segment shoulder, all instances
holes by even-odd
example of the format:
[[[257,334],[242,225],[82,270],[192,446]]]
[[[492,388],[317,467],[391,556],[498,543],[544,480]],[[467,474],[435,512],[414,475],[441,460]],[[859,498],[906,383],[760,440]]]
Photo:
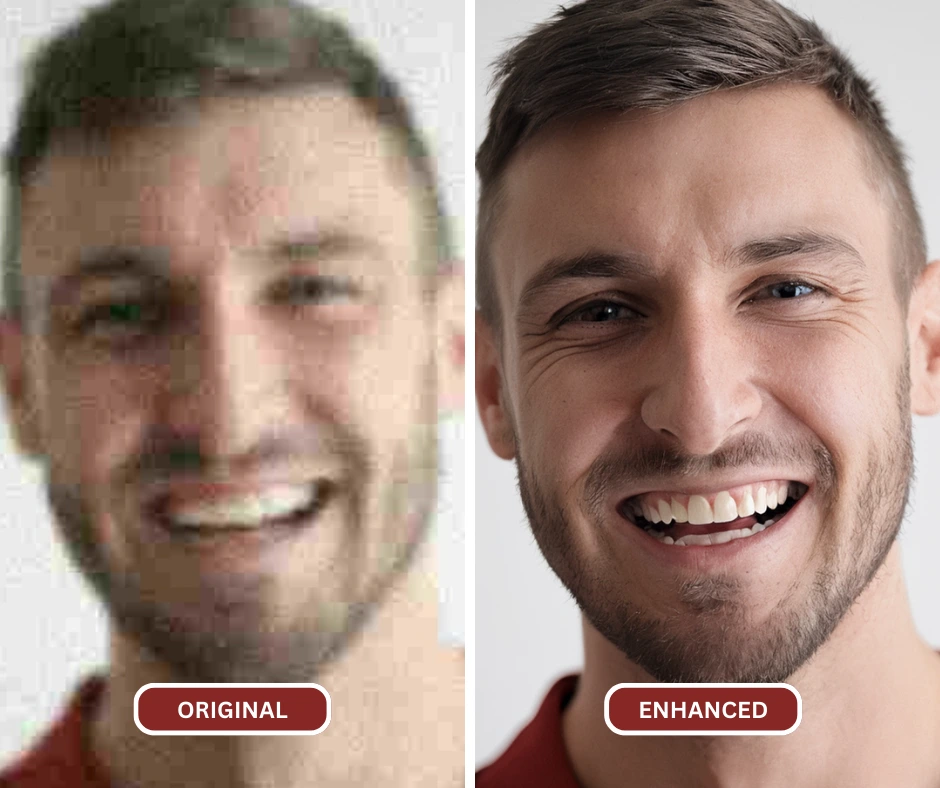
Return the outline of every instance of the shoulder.
[[[84,682],[70,699],[65,710],[53,726],[39,742],[8,769],[0,773],[0,788],[106,788],[107,784],[100,769],[95,762],[88,743],[92,712],[104,692],[105,682],[100,678],[92,678]]]
[[[557,788],[579,788],[565,747],[562,731],[562,715],[577,686],[578,676],[566,676],[553,685],[535,716],[519,734],[503,754],[492,763],[477,772],[476,781],[477,788],[497,788],[522,785],[551,785]]]

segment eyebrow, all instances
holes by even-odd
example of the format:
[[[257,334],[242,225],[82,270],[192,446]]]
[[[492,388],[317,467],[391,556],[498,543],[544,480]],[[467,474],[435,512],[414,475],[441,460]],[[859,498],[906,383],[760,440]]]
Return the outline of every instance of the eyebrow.
[[[519,299],[519,309],[524,310],[546,290],[562,283],[567,280],[599,278],[623,278],[628,277],[653,279],[654,275],[651,263],[644,255],[592,251],[573,257],[554,258],[541,267],[528,281],[525,285]]]
[[[601,278],[656,279],[656,274],[649,258],[639,253],[615,253],[591,251],[576,256],[551,259],[536,272],[525,285],[519,299],[519,310],[525,310],[545,291],[567,280]],[[858,250],[849,242],[835,235],[809,230],[800,231],[748,241],[733,250],[721,265],[726,268],[741,266],[753,266],[792,256],[835,258],[846,261],[852,268],[865,269],[864,259]]]
[[[383,248],[376,240],[359,234],[336,230],[331,230],[327,232],[290,234],[276,240],[266,248],[266,256],[290,262],[300,259],[311,259],[353,251],[364,250],[381,253]]]
[[[843,259],[853,267],[865,269],[865,263],[861,254],[851,243],[835,235],[814,231],[805,230],[762,239],[745,242],[732,253],[730,260],[746,265],[756,265],[789,256],[803,256],[837,258]]]

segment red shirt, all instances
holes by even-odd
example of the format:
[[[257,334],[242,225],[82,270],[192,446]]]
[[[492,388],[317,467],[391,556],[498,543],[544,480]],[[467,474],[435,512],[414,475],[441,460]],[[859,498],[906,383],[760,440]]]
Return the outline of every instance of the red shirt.
[[[578,680],[578,676],[566,676],[553,685],[534,718],[521,732],[502,755],[495,761],[478,772],[476,778],[476,788],[515,788],[519,786],[538,786],[542,788],[580,788],[565,748],[562,732],[562,713],[574,694]]]
[[[110,782],[103,768],[96,760],[90,746],[92,713],[103,692],[105,685],[103,679],[97,678],[84,682],[73,697],[64,713],[40,742],[9,769],[0,774],[0,788],[110,788]]]

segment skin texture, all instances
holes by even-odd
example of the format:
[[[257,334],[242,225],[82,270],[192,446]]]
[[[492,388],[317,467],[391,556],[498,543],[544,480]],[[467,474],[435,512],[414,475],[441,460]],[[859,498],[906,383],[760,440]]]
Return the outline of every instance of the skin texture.
[[[805,774],[805,784],[884,784],[889,775],[905,775],[904,784],[929,785],[940,775],[934,749],[939,730],[932,718],[869,688],[874,674],[898,691],[897,665],[914,673],[936,712],[938,665],[911,626],[894,541],[903,511],[911,468],[910,413],[936,410],[936,266],[926,268],[907,310],[894,289],[891,220],[887,205],[865,164],[861,140],[850,119],[813,88],[777,87],[715,94],[657,113],[581,118],[546,128],[519,152],[506,171],[506,208],[491,243],[505,329],[500,342],[478,318],[477,393],[481,417],[494,452],[518,463],[522,496],[541,550],[585,612],[585,673],[565,718],[566,743],[579,777],[586,786],[620,785],[628,763],[639,785],[772,785]],[[603,696],[614,682],[651,680],[740,681],[789,679],[802,691],[806,712],[801,730],[782,741],[621,740],[603,726]],[[704,494],[770,478],[800,481],[810,489],[785,523],[723,549],[666,550],[618,514],[617,506],[629,496],[659,490]],[[846,758],[868,733],[848,731],[835,712],[847,693],[854,712],[887,709],[896,726],[860,759]],[[555,261],[606,255],[590,270],[531,291],[530,284]]]
[[[315,776],[330,785],[370,777],[407,785],[415,764],[382,751],[426,733],[422,703],[441,713],[448,755],[429,759],[428,780],[448,782],[462,771],[462,664],[435,647],[434,566],[421,544],[434,505],[439,377],[452,389],[454,354],[438,356],[443,325],[435,305],[454,306],[459,277],[436,282],[419,274],[431,227],[398,145],[349,96],[327,88],[313,93],[207,99],[197,111],[97,140],[63,140],[42,162],[24,192],[23,261],[27,325],[4,322],[2,361],[20,445],[45,465],[52,508],[78,562],[109,607],[114,622],[112,685],[98,725],[98,746],[116,774],[148,785],[190,783],[201,775],[181,770],[205,757],[205,780],[224,773],[233,785],[302,783]],[[334,709],[347,710],[345,721],[308,742],[143,743],[123,722],[137,686],[156,681],[321,681],[333,694]],[[305,528],[276,536],[271,529],[189,538],[162,528],[159,512],[273,484],[318,485],[319,509]],[[402,702],[391,686],[414,689],[414,713],[402,727]],[[359,686],[385,696],[366,703]],[[403,574],[417,560],[416,580]]]

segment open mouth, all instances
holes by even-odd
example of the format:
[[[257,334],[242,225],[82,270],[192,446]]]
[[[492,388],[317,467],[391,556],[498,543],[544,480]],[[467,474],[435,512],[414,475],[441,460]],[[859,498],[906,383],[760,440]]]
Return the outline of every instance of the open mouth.
[[[807,492],[808,486],[796,481],[776,480],[746,485],[708,495],[691,495],[671,493],[647,493],[626,499],[617,507],[621,516],[663,544],[679,546],[700,545],[719,545],[754,536],[779,522]]]
[[[317,480],[303,484],[273,484],[251,491],[192,498],[184,501],[176,500],[170,495],[164,496],[153,505],[153,515],[162,528],[174,535],[193,539],[210,538],[273,529],[292,529],[306,526],[315,517],[334,493],[334,485],[326,480]]]

